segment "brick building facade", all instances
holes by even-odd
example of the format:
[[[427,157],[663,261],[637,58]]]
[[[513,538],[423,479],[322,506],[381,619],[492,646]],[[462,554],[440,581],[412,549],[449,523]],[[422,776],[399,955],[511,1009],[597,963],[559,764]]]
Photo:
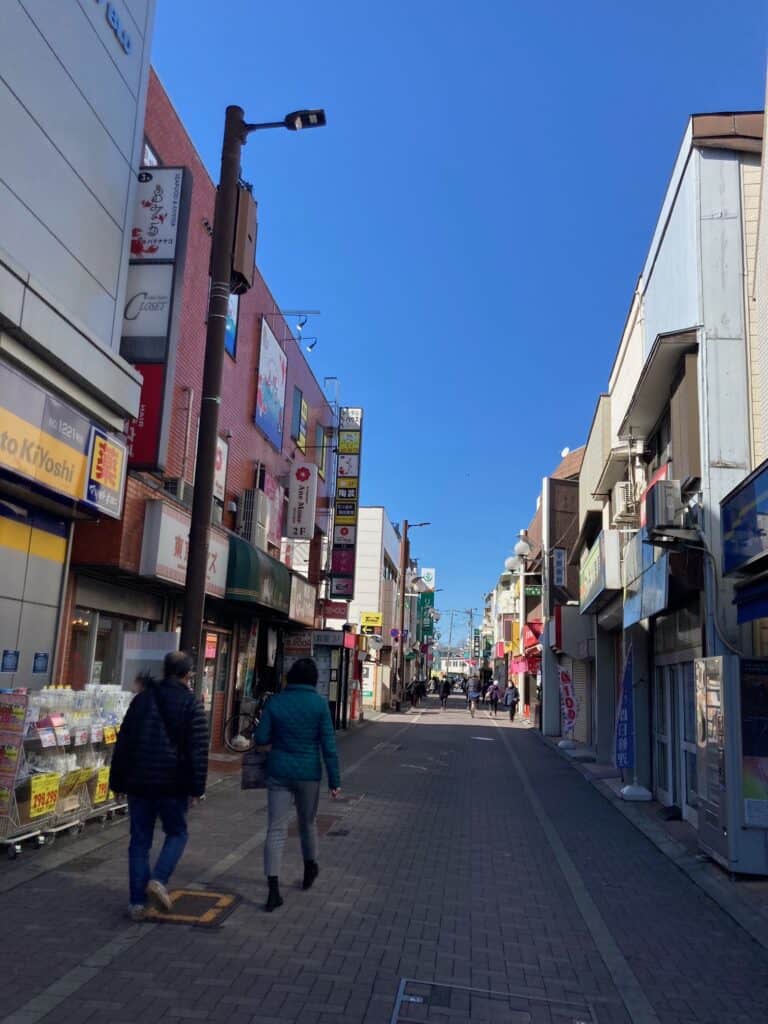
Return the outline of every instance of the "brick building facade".
[[[308,587],[320,581],[322,537],[328,530],[333,482],[332,445],[334,414],[267,285],[256,268],[252,289],[240,297],[235,353],[225,355],[218,434],[228,448],[225,492],[210,533],[219,551],[238,544],[236,554],[272,578],[262,594],[279,596],[235,602],[216,580],[206,602],[203,644],[205,651],[205,698],[212,711],[214,741],[220,734],[221,717],[235,707],[243,694],[272,681],[279,665],[283,630],[314,625],[307,617]],[[191,182],[184,268],[181,289],[169,435],[163,474],[131,471],[128,479],[122,520],[77,524],[74,534],[60,643],[58,681],[78,686],[93,681],[120,682],[120,656],[126,632],[172,632],[180,626],[181,582],[160,571],[152,573],[146,550],[151,504],[162,502],[162,513],[155,507],[161,533],[171,520],[179,534],[190,509],[203,370],[212,222],[216,188],[154,71],[149,84],[145,125],[146,153],[161,165],[186,168]],[[309,545],[310,583],[298,577],[279,562],[281,523],[272,521],[268,540],[257,553],[234,533],[238,525],[236,508],[248,493],[270,491],[272,514],[284,514],[288,477],[297,460],[319,465],[316,531]],[[262,331],[265,318],[287,359],[283,439],[278,449],[254,423]],[[290,619],[286,586],[304,593],[304,611],[300,622]],[[292,428],[295,401],[306,405],[306,427],[302,430],[303,452]]]

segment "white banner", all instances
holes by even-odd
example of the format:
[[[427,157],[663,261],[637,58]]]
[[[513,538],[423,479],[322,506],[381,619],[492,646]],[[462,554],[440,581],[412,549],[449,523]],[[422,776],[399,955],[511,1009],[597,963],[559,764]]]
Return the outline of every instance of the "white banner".
[[[214,498],[224,503],[228,461],[228,442],[221,437],[217,437],[216,456],[214,484]]]
[[[144,261],[159,260],[174,260],[176,253],[176,246],[184,168],[143,168],[138,174],[137,198],[131,230],[131,259]]]
[[[562,667],[558,667],[559,673],[561,701],[561,734],[564,739],[572,739],[579,710],[570,673]]]
[[[288,512],[285,536],[290,538],[311,540],[314,535],[318,481],[318,466],[308,463],[299,463],[293,467],[290,478]]]
[[[421,580],[429,590],[435,590],[436,584],[436,572],[434,568],[423,568],[421,571]]]

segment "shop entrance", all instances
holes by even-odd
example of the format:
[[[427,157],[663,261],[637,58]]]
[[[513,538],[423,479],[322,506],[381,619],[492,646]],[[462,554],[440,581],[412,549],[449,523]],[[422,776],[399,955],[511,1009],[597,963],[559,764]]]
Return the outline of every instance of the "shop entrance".
[[[657,666],[655,672],[654,701],[654,771],[656,796],[664,805],[678,807],[684,819],[696,827],[698,823],[697,764],[695,724],[696,718],[696,703],[694,665],[693,660],[675,664]]]
[[[223,695],[226,691],[230,663],[231,641],[231,632],[206,628],[203,633],[204,657],[203,684],[202,700],[206,713],[211,715],[215,694],[223,694],[218,702],[223,703]]]

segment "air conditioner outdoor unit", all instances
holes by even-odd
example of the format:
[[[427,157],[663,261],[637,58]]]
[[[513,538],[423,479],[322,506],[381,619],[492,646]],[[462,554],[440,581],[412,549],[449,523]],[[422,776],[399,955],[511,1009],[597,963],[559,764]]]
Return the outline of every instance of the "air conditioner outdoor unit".
[[[627,481],[620,481],[614,486],[612,499],[613,519],[614,524],[630,526],[637,526],[639,522],[639,505],[635,497],[634,485]]]
[[[659,480],[648,492],[645,500],[646,510],[646,525],[649,532],[663,532],[667,529],[674,529],[682,526],[682,514],[681,483],[677,480]]]
[[[163,479],[163,487],[164,491],[186,505],[191,506],[193,491],[193,486],[182,477],[171,477]]]

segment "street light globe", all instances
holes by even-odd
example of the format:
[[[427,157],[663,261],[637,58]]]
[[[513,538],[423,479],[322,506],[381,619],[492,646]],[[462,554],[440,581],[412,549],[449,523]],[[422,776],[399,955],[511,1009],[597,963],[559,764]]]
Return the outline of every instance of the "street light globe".
[[[521,562],[521,559],[517,556],[510,556],[505,559],[504,566],[508,573],[512,573],[518,570]]]
[[[515,555],[519,556],[521,559],[529,556],[531,552],[531,546],[527,538],[527,531],[521,529],[519,539],[515,545],[514,549]]]

